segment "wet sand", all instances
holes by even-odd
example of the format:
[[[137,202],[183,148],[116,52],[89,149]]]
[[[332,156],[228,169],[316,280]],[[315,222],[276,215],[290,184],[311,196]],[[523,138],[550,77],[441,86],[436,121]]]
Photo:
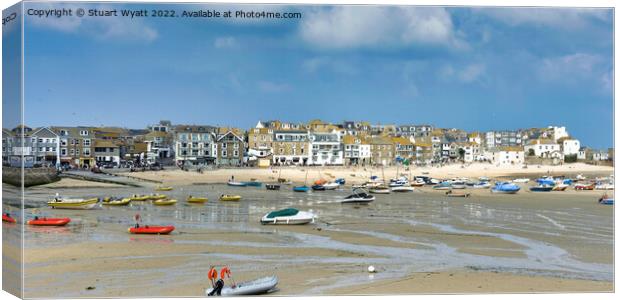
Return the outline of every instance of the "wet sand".
[[[196,185],[189,181],[169,192],[161,192],[179,200],[177,205],[169,207],[154,206],[148,202],[134,202],[128,207],[103,207],[86,211],[49,209],[44,202],[55,193],[71,197],[106,196],[154,193],[155,184],[142,182],[143,187],[111,187],[71,188],[42,186],[27,189],[27,220],[36,209],[40,215],[73,218],[69,226],[58,228],[25,227],[25,297],[107,297],[202,296],[206,282],[206,271],[210,265],[229,265],[237,282],[275,273],[280,278],[278,295],[393,294],[422,293],[563,292],[613,291],[613,207],[595,203],[602,191],[576,191],[533,193],[524,189],[516,195],[495,195],[486,190],[466,190],[473,195],[468,198],[447,198],[443,192],[424,187],[412,193],[381,195],[370,205],[342,205],[337,201],[350,193],[350,185],[335,191],[294,193],[285,185],[280,192],[253,187],[234,188],[221,184]],[[310,210],[319,215],[315,223],[301,226],[260,225],[259,218],[269,211],[287,207]],[[175,225],[177,229],[171,235],[153,236],[130,235],[126,232],[136,213],[140,213],[145,224]],[[15,247],[21,225],[3,224],[4,256],[19,252],[7,248]],[[239,194],[244,198],[238,203],[223,203],[216,200],[223,193]],[[190,195],[210,197],[205,205],[188,204],[183,200]],[[3,184],[3,197],[11,202],[16,194],[12,187]],[[373,264],[379,272],[370,275],[365,269]]]

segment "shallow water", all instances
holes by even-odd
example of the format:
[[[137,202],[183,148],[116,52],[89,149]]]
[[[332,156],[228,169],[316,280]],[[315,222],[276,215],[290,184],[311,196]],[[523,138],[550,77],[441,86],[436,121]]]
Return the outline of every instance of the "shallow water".
[[[44,204],[56,192],[68,197],[117,196],[152,193],[153,187],[135,188],[62,189],[30,188],[27,193],[28,204],[40,207],[35,210],[39,215],[72,217],[71,225],[59,228],[24,227],[26,249],[59,246],[87,241],[165,244],[169,243],[192,244],[211,243],[241,247],[299,247],[332,249],[364,254],[359,257],[346,257],[259,255],[247,255],[232,253],[192,254],[199,258],[236,260],[235,270],[256,270],[256,265],[265,263],[282,268],[311,264],[341,264],[346,271],[374,264],[382,270],[371,278],[360,272],[352,272],[304,293],[320,293],[331,288],[373,280],[403,276],[412,272],[435,271],[464,268],[535,275],[611,281],[613,276],[613,207],[596,204],[597,193],[531,193],[523,191],[516,195],[494,195],[484,191],[476,192],[471,198],[448,198],[441,193],[424,188],[413,193],[396,193],[389,195],[376,195],[377,200],[369,205],[341,205],[337,200],[349,194],[348,190],[296,193],[284,185],[281,191],[271,191],[254,187],[229,187],[225,185],[181,186],[170,192],[161,192],[180,201],[176,206],[157,207],[147,202],[135,202],[125,207],[103,207],[88,211],[48,209]],[[396,247],[347,243],[319,235],[277,229],[273,226],[261,226],[258,219],[269,211],[287,207],[313,211],[319,216],[316,224],[307,225],[321,228],[324,232],[348,232],[411,245],[412,247]],[[196,232],[202,229],[271,234],[268,242],[193,239],[186,233],[181,240],[175,236],[130,236],[111,225],[131,226],[135,213],[140,213],[144,224],[171,224],[177,227],[176,233]],[[180,278],[198,276],[202,273],[185,264],[162,270],[166,277]],[[217,201],[218,195],[227,193],[243,195],[239,203],[224,203]],[[203,205],[185,204],[184,199],[190,194],[196,196],[209,196],[209,201]],[[519,247],[500,245],[471,244],[484,239],[505,242]],[[11,231],[20,228],[3,226],[4,240],[12,241]],[[125,270],[118,270],[109,277],[132,276]],[[513,252],[521,255],[493,255],[494,251]],[[474,248],[489,254],[475,254],[462,248]],[[25,218],[30,218],[35,209],[27,209]],[[74,296],[74,293],[66,293],[58,296]],[[45,287],[31,287],[31,292]]]

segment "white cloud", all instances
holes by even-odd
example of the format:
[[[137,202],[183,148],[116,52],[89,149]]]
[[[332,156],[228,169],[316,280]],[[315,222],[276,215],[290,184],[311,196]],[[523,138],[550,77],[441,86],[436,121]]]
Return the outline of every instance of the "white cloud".
[[[234,48],[237,46],[237,40],[233,37],[227,36],[229,37],[219,37],[215,39],[214,46],[219,49]]]
[[[555,81],[569,83],[577,83],[581,84],[585,81],[593,81],[605,89],[611,89],[613,83],[611,70],[609,71],[612,66],[602,56],[584,53],[576,53],[574,54],[545,58],[540,61],[537,74],[540,80],[545,81]]]
[[[318,8],[304,14],[304,18],[300,27],[300,35],[304,41],[319,48],[340,49],[363,47],[367,48],[396,47],[415,45],[435,45],[461,48],[466,46],[465,42],[456,38],[450,14],[444,8],[426,7],[395,7],[373,6],[336,6],[329,9]]]
[[[289,91],[291,88],[288,84],[271,82],[272,81],[259,81],[258,84],[259,89],[264,92],[275,93],[287,91]]]
[[[611,9],[595,8],[481,8],[472,10],[476,12],[488,16],[511,26],[526,25],[526,24],[550,26],[564,28],[573,28],[586,26],[593,20],[606,22],[610,22],[611,13]]]
[[[140,20],[123,17],[75,17],[77,16],[54,18],[41,18],[34,16],[25,16],[27,23],[38,27],[70,33],[82,33],[96,39],[126,39],[151,42],[158,37],[158,31]],[[79,6],[68,4],[37,3],[32,5],[33,9],[55,9],[64,8],[71,9],[75,12],[77,8],[91,9],[108,10],[115,9],[107,6]]]

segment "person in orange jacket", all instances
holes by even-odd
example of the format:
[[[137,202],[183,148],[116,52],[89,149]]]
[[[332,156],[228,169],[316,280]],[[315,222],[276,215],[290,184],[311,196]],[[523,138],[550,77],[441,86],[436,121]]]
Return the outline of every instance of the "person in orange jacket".
[[[224,286],[224,281],[222,280],[223,276],[223,274],[221,279],[217,279],[218,275],[218,273],[214,266],[211,266],[209,271],[208,272],[208,278],[211,282],[213,288],[211,292],[207,294],[209,295],[207,296],[212,296],[216,294],[217,296],[221,296],[221,291]],[[221,273],[224,274],[224,272]]]

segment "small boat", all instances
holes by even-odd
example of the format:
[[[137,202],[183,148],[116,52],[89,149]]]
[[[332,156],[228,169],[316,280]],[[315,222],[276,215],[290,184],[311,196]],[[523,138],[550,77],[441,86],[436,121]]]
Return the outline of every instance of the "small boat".
[[[131,201],[144,201],[151,200],[151,196],[147,195],[137,195],[135,194],[130,197],[129,197]],[[165,196],[164,198],[161,199],[165,199]]]
[[[389,185],[389,187],[397,187],[409,185],[407,178],[403,177],[401,177],[397,179],[391,179]]]
[[[515,194],[520,190],[519,186],[513,183],[505,182],[496,182],[496,185],[491,190],[492,193],[511,194]]]
[[[248,185],[244,182],[237,182],[233,181],[229,181],[228,180],[227,185],[231,186],[244,187]]]
[[[454,189],[465,189],[466,187],[466,183],[462,181],[455,181],[451,182],[451,188]]]
[[[173,189],[173,187],[168,187],[160,186],[156,188],[156,191],[172,191]]]
[[[28,225],[41,226],[63,226],[67,224],[71,221],[70,218],[34,218],[36,219],[29,220],[27,223]]]
[[[451,182],[445,181],[443,182],[442,182],[437,185],[433,186],[433,189],[436,190],[448,190],[452,188]]]
[[[146,196],[144,196],[148,198],[145,200],[158,200],[165,199],[169,196],[162,194],[151,194],[153,195]]]
[[[562,184],[557,184],[554,186],[553,187],[552,191],[565,191],[569,186],[569,185],[561,183]]]
[[[576,184],[575,185],[575,189],[578,190],[594,190],[595,186],[595,183],[578,183]]]
[[[575,179],[576,181],[585,180],[586,178],[586,177],[582,175],[584,174],[578,174]]]
[[[470,193],[456,193],[451,190],[446,192],[447,197],[469,197],[470,195]]]
[[[173,199],[160,199],[162,200],[157,200],[153,201],[153,203],[154,205],[163,206],[175,205],[177,202],[177,200]]]
[[[200,204],[204,203],[208,201],[208,198],[204,197],[194,197],[190,195],[189,197],[188,195],[187,202],[190,203],[195,203]]]
[[[530,191],[535,192],[548,192],[552,190],[553,190],[553,186],[545,184],[541,184],[541,185],[530,187]]]
[[[219,200],[222,201],[237,201],[241,200],[242,197],[239,195],[225,195],[227,194],[220,196]]]
[[[325,187],[322,185],[312,185],[312,190],[317,191],[325,191]]]
[[[168,234],[173,231],[175,227],[171,225],[169,226],[152,226],[147,225],[143,226],[137,227],[132,227],[128,228],[128,232],[134,234]]]
[[[405,186],[400,186],[392,187],[391,190],[393,192],[412,192],[416,189],[414,187],[407,185]]]
[[[491,187],[491,185],[488,181],[484,181],[484,182],[475,183],[472,187],[472,188],[477,189],[486,189]]]
[[[339,184],[340,185],[345,185],[346,181],[344,178],[337,178],[334,182]]]
[[[426,184],[424,180],[420,179],[416,179],[412,184],[411,182],[411,186],[418,187],[424,186]]]
[[[323,185],[324,189],[327,190],[334,190],[341,186],[339,184],[335,182],[329,182],[324,184]]]
[[[266,225],[300,225],[307,224],[311,222],[314,222],[315,216],[313,213],[302,211],[292,208],[289,208],[280,210],[277,211],[273,211],[265,215],[261,219],[261,224]]]
[[[379,187],[370,188],[369,191],[370,193],[379,194],[389,194],[391,193],[391,189],[389,187],[381,186],[377,186]]]
[[[367,203],[371,202],[375,200],[375,196],[369,194],[366,190],[359,188],[353,190],[353,194],[350,195],[346,197],[342,200],[339,202],[344,204],[347,203]]]
[[[131,200],[130,198],[123,198],[121,199],[112,199],[107,201],[103,201],[102,204],[102,205],[111,206],[122,206],[130,204]]]
[[[601,184],[597,184],[594,189],[599,190],[612,190],[614,189],[614,185],[611,183],[599,183]]]
[[[221,295],[224,296],[232,296],[255,295],[259,295],[267,293],[275,289],[279,279],[275,276],[269,276],[250,281],[244,282],[239,283],[234,286],[226,286],[222,288]],[[205,295],[209,295],[213,290],[213,288],[209,288],[205,290]]]
[[[2,216],[2,220],[3,222],[12,223],[16,223],[16,220],[13,218],[7,213],[3,213]]]
[[[305,186],[297,186],[293,187],[293,191],[296,192],[305,192],[309,191],[310,188],[309,187],[304,185]]]
[[[55,197],[52,201],[47,202],[48,206],[53,208],[64,209],[90,209],[94,208],[99,201],[99,198],[81,199],[72,199]]]
[[[252,180],[252,181],[241,182],[246,186],[260,187],[262,186],[262,182],[260,182]]]
[[[527,183],[531,180],[528,178],[518,178],[513,180],[512,181],[512,182],[517,183]]]
[[[480,182],[481,181],[485,181],[487,182],[491,180],[489,178],[485,176],[482,176],[478,178]]]
[[[280,189],[280,185],[276,184],[266,184],[265,186],[267,190],[278,190]]]
[[[599,204],[609,205],[613,205],[614,203],[614,199],[609,197],[607,194],[605,194],[598,200]]]
[[[546,177],[542,177],[535,180],[539,185],[547,185],[551,186],[555,185],[555,180],[553,177],[549,176],[544,176]]]

